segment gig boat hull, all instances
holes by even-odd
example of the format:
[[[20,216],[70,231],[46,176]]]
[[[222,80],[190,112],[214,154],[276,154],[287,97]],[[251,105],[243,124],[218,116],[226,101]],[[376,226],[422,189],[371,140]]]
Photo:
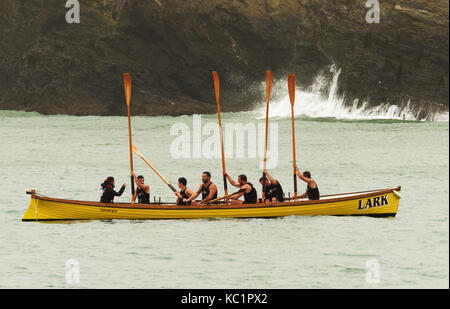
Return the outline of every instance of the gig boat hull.
[[[33,190],[28,192],[31,196],[30,204],[22,219],[24,221],[73,220],[97,220],[120,219],[194,219],[217,218],[260,218],[281,217],[294,215],[303,216],[329,215],[334,216],[370,216],[391,217],[396,215],[399,204],[401,187],[394,188],[324,196],[319,200],[294,200],[290,199],[281,203],[261,203],[246,205],[232,205],[218,204],[195,206],[182,206],[166,203],[153,203],[144,205],[124,203],[114,203],[108,204],[96,202],[69,200],[45,197],[38,194]]]

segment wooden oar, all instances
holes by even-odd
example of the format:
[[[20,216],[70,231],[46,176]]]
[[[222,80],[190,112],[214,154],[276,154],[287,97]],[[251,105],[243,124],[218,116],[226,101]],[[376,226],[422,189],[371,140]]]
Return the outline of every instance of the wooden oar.
[[[272,85],[272,74],[270,70],[267,70],[266,73],[266,116],[265,133],[265,137],[264,156],[263,167],[263,171],[266,170],[267,151],[268,137],[268,128],[269,108],[269,103]],[[263,183],[262,190],[262,200],[264,203],[265,197],[264,188],[264,184]],[[265,177],[264,171],[263,173],[263,177]]]
[[[221,151],[222,157],[223,180],[224,185],[224,189],[225,195],[228,195],[227,185],[227,181],[225,163],[223,137],[220,108],[219,89],[219,79],[218,75],[216,71],[213,71],[212,74],[213,75],[215,92],[217,107],[218,117],[218,121],[220,132]],[[228,200],[226,200],[226,203],[228,203]]]
[[[233,193],[225,195],[219,198],[214,199],[206,202],[204,203],[208,204],[224,199],[226,199],[232,196],[242,192],[243,191],[245,191],[245,189],[241,189]]]
[[[291,105],[292,127],[292,133],[293,155],[293,167],[294,173],[293,171],[294,185],[294,199],[297,199],[297,177],[295,168],[296,160],[295,139],[294,117],[295,92],[295,74],[290,74],[288,77],[288,82],[289,96]]]
[[[177,196],[181,198],[181,196],[173,186],[157,171],[148,161],[139,151],[135,145],[132,146],[132,151],[137,155],[153,170],[163,181],[174,193],[176,193]]]
[[[124,82],[124,86],[126,102],[128,113],[128,121],[129,141],[130,163],[130,174],[134,173],[133,172],[133,166],[132,145],[131,125],[130,114],[130,109],[131,87],[131,79],[129,73],[125,73],[123,74]],[[133,196],[135,191],[134,186],[134,178],[131,174],[131,196]],[[134,204],[134,200],[132,200],[132,204]]]

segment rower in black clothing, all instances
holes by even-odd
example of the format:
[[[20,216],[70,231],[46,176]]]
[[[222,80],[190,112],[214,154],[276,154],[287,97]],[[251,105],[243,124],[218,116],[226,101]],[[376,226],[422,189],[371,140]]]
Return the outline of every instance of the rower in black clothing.
[[[263,185],[264,189],[265,197],[265,201],[263,202],[282,202],[284,201],[284,197],[283,190],[279,182],[270,175],[268,174],[267,170],[263,170],[264,176],[260,178],[260,183]]]
[[[115,182],[114,177],[109,176],[111,177],[107,177],[101,185],[103,192],[100,201],[102,203],[113,203],[114,197],[117,196],[121,196],[123,193],[126,186],[125,182],[117,193],[114,189]]]
[[[320,198],[320,193],[317,185],[315,181],[311,179],[311,173],[308,171],[303,172],[303,175],[300,171],[295,163],[294,166],[297,176],[302,180],[307,183],[307,189],[304,194],[300,195],[299,198],[303,198],[308,197],[310,201],[311,200],[319,200]]]
[[[217,186],[212,182],[211,181],[211,174],[206,171],[202,173],[202,185],[200,185],[199,189],[193,194],[184,202],[188,203],[191,202],[191,205],[200,205],[207,202],[207,201],[212,200],[217,198]],[[198,201],[194,200],[201,192],[202,196],[202,200]]]
[[[132,197],[132,199],[134,202],[137,196],[138,200],[138,204],[149,204],[150,202],[150,190],[149,185],[146,185],[144,181],[144,177],[142,175],[136,176],[134,172],[130,174],[134,177],[137,187],[135,190],[135,192]]]
[[[236,182],[232,179],[228,173],[225,173],[225,175],[228,179],[231,185],[236,186],[234,187],[239,187],[240,189],[237,194],[234,195],[230,197],[231,204],[237,205],[242,204],[253,204],[257,202],[257,194],[256,190],[251,183],[247,181],[247,176],[243,174],[239,175],[238,178],[238,182]],[[244,196],[244,200],[239,200],[240,196]]]
[[[189,198],[194,194],[193,190],[188,187],[187,186],[187,180],[183,177],[182,177],[178,179],[178,187],[180,188],[180,192],[174,193],[178,196],[177,193],[181,196],[177,200],[177,205],[191,205],[191,201],[188,201]]]

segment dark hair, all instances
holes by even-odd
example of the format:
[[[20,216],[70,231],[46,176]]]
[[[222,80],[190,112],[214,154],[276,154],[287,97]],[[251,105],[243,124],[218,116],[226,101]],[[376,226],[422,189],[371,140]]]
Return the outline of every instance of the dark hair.
[[[311,173],[309,171],[305,171],[304,173],[303,171],[303,176],[308,178],[311,179]]]
[[[242,174],[238,176],[241,180],[246,181],[247,181],[247,176],[243,174]]]
[[[211,176],[210,172],[206,171],[204,171],[203,174],[205,174],[209,177],[207,178],[211,178]]]
[[[268,178],[264,176],[260,178],[259,181],[259,182],[264,181],[264,182],[268,181]]]
[[[137,179],[143,179],[145,178],[141,175],[137,176]]]
[[[102,188],[104,188],[108,185],[113,183],[111,182],[114,182],[114,177],[110,176],[108,177],[107,177],[101,185]]]
[[[178,179],[178,182],[185,186],[186,186],[187,182],[186,178],[182,177]]]

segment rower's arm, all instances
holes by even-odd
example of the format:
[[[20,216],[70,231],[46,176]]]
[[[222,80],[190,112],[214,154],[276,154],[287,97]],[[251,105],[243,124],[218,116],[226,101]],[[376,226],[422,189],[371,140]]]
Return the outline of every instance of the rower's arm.
[[[197,192],[193,192],[193,194],[185,201],[188,202],[189,202],[193,200],[198,196],[201,191],[202,185],[200,185],[199,190],[198,188]]]
[[[199,203],[203,203],[213,199],[213,197],[216,193],[217,192],[217,188],[215,184],[213,184],[210,186],[211,188],[208,196]]]
[[[265,175],[268,177],[272,184],[276,184],[277,181],[269,174],[267,173],[269,172],[265,171]]]
[[[310,185],[311,185],[315,184],[314,180],[311,179],[304,176],[303,175],[298,169],[297,169],[296,173],[299,178],[303,181],[309,184]]]
[[[123,185],[119,191],[120,192],[115,192],[117,191],[113,190],[115,196],[121,196],[123,193],[125,189],[125,185]]]
[[[225,173],[227,174],[225,174],[231,185],[232,185],[236,187],[240,187],[240,184],[236,182],[231,178],[229,174]]]
[[[307,191],[304,191],[306,192],[298,196],[298,198],[303,198],[307,197]]]

